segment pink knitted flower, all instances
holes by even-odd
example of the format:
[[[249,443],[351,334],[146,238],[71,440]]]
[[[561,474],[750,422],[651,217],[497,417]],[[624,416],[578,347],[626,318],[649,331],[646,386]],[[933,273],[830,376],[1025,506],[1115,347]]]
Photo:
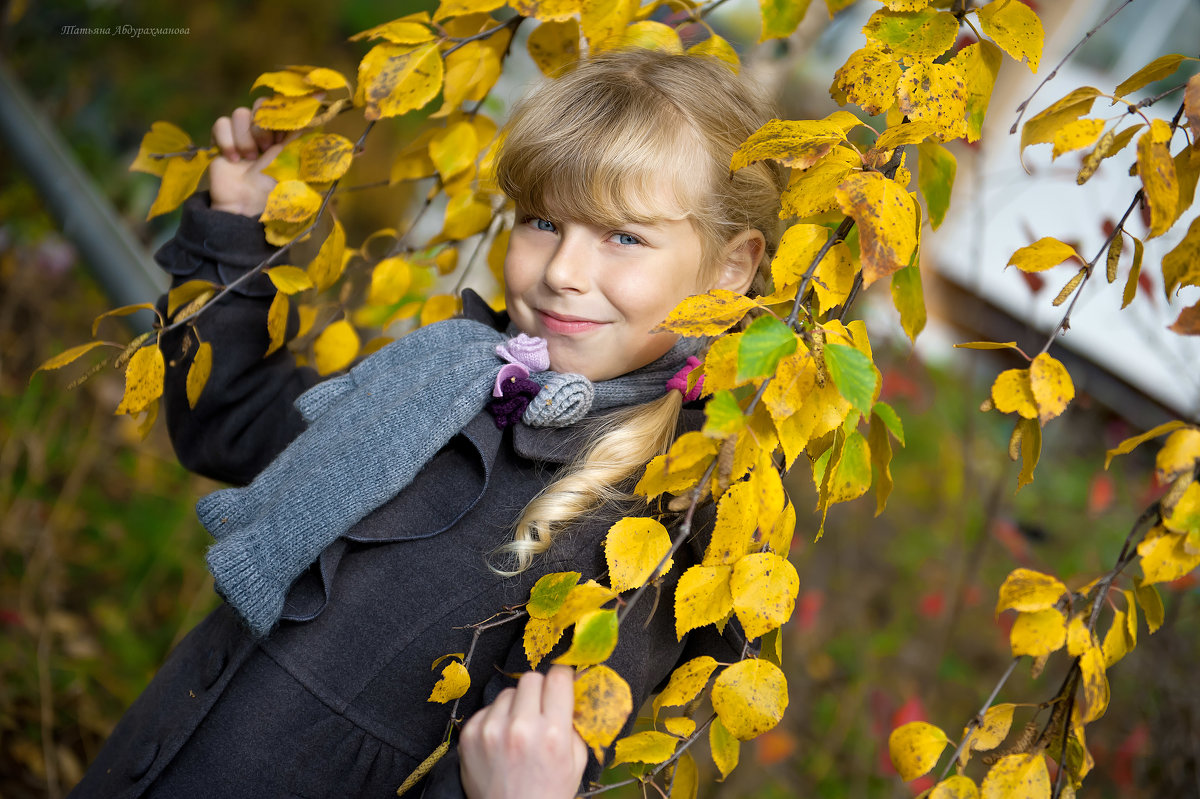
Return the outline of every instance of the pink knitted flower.
[[[699,379],[689,392],[687,385],[690,372],[701,364],[700,360],[693,355],[686,360],[686,365],[666,382],[666,391],[677,390],[684,395],[684,402],[690,402],[700,397],[703,384],[703,375]]]

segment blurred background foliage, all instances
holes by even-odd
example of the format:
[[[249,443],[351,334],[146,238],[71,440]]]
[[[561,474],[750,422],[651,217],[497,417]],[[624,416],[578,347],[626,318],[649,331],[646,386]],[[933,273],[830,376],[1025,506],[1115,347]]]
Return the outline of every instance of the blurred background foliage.
[[[792,557],[802,578],[797,612],[783,633],[792,704],[781,726],[742,749],[743,764],[726,783],[701,788],[710,797],[905,797],[925,786],[902,784],[887,759],[887,733],[904,720],[929,719],[953,733],[975,713],[1009,661],[1006,622],[992,613],[1000,581],[1017,565],[1078,577],[1071,588],[1108,569],[1136,516],[1161,490],[1151,482],[1153,448],[1147,446],[1102,472],[1103,451],[1135,430],[1082,396],[1047,432],[1036,482],[1014,497],[1016,466],[1003,457],[1009,432],[1000,416],[976,410],[1000,364],[973,358],[974,368],[925,363],[900,345],[886,356],[884,396],[904,417],[907,445],[893,460],[894,490],[886,513],[876,519],[871,495],[832,511],[824,539],[814,544],[815,520],[801,516]],[[87,338],[92,318],[110,307],[11,159],[0,150],[0,798],[64,796],[171,646],[217,602],[202,557],[208,538],[192,513],[196,498],[217,486],[177,465],[161,424],[141,443],[130,419],[110,414],[121,396],[121,376],[107,372],[68,392],[69,374],[30,374],[47,357]],[[420,2],[154,4],[70,1],[51,4],[19,2],[4,5],[0,47],[10,66],[136,235],[153,251],[175,229],[177,214],[144,222],[158,179],[126,170],[152,121],[172,120],[203,144],[214,119],[249,101],[248,88],[260,72],[293,63],[322,64],[352,75],[359,50],[345,40],[352,33],[423,7]],[[1112,670],[1112,708],[1088,733],[1099,765],[1083,789],[1088,797],[1200,796],[1200,705],[1192,665],[1200,659],[1195,579],[1189,577],[1164,589],[1168,617],[1163,629]],[[354,232],[396,223],[382,215],[407,198],[399,189],[349,195],[339,208]],[[1035,702],[1051,696],[1066,664],[1056,662],[1034,683],[1022,667],[1000,701]],[[62,35],[63,25],[187,27],[189,35],[153,37]],[[383,175],[403,126],[371,139]],[[788,487],[801,509],[816,501],[806,474]]]

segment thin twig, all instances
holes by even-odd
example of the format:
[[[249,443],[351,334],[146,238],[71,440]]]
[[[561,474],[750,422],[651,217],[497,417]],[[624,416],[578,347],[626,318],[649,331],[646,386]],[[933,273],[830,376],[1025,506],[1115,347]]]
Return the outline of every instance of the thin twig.
[[[687,750],[708,728],[716,718],[715,712],[704,722],[686,739],[678,746],[672,756],[658,765],[642,778],[635,777],[619,782],[601,786],[592,790],[580,794],[581,797],[591,797],[607,791],[637,783],[645,784],[650,782],[664,770],[675,763]]]
[[[1054,69],[1042,80],[1029,97],[1018,106],[1016,110],[1018,114],[1017,118],[1010,129],[1010,134],[1015,134],[1023,116],[1029,104],[1043,86],[1056,76],[1058,71],[1074,54],[1081,46],[1085,43],[1102,27],[1134,0],[1125,0],[1125,2],[1117,8],[1091,30],[1068,52]]]
[[[471,642],[463,661],[463,667],[469,670],[470,663],[478,640],[483,632],[519,619],[527,615],[527,611],[521,610],[508,611],[508,615],[498,619],[494,616],[489,620],[476,625],[472,625],[474,629]],[[450,716],[443,739],[448,739],[457,720],[458,708],[462,698],[460,695],[455,701],[450,711]]]
[[[940,782],[945,779],[951,768],[958,759],[964,747],[966,747],[974,730],[981,726],[983,718],[1003,687],[1011,676],[1020,659],[1019,655],[1012,660],[975,717],[971,719],[961,739],[952,756],[944,768],[938,780]]]
[[[515,32],[516,29],[521,23],[526,18],[518,15],[511,18],[503,23],[470,36],[464,37],[447,37],[447,41],[455,42],[456,43],[442,54],[443,60],[460,48],[471,42],[489,38],[503,30],[510,28]]]
[[[1058,769],[1054,787],[1051,797],[1051,799],[1059,799],[1061,792],[1066,772],[1065,763],[1071,725],[1071,717],[1074,706],[1073,696],[1066,704],[1065,718],[1063,726],[1062,738],[1062,742],[1058,764]]]

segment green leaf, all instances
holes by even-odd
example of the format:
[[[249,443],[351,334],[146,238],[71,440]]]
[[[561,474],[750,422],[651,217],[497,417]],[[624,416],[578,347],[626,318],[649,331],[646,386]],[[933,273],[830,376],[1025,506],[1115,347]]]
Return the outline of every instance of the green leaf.
[[[560,664],[580,666],[593,666],[606,660],[617,644],[618,624],[616,611],[612,609],[592,611],[583,615],[576,623],[571,645],[568,651],[553,662]]]
[[[830,375],[842,396],[865,415],[870,412],[877,379],[876,373],[871,359],[860,351],[850,346],[830,343],[826,345],[824,352],[826,364]]]
[[[742,410],[733,394],[728,390],[722,390],[715,393],[705,406],[706,422],[702,431],[706,435],[715,438],[725,438],[738,432],[745,427],[745,417]]]
[[[770,39],[788,37],[794,32],[804,17],[812,0],[759,0],[760,9],[762,18],[762,31],[760,42]]]
[[[918,161],[918,186],[925,199],[932,228],[936,230],[941,224],[949,207],[951,194],[956,174],[956,160],[953,154],[943,146],[935,142],[925,142],[917,145]]]
[[[880,9],[874,13],[863,30],[866,35],[885,44],[898,54],[923,58],[935,58],[946,52],[953,45],[960,25],[952,14],[931,8],[926,8],[916,12],[903,12]]]
[[[899,313],[901,325],[912,343],[923,329],[927,321],[922,282],[919,267],[915,264],[903,268],[892,274],[890,287],[893,303]]]
[[[539,579],[531,589],[529,602],[526,609],[533,618],[549,619],[561,608],[571,590],[578,582],[581,577],[580,572],[562,572],[548,574]]]
[[[773,316],[762,316],[755,320],[744,332],[739,342],[737,381],[767,376],[773,373],[778,363],[782,358],[795,352],[797,347],[796,335],[792,329]]]
[[[903,428],[901,420],[897,413],[889,404],[882,402],[877,402],[872,408],[872,413],[880,419],[891,433],[899,442],[901,446],[905,446],[905,440]]]

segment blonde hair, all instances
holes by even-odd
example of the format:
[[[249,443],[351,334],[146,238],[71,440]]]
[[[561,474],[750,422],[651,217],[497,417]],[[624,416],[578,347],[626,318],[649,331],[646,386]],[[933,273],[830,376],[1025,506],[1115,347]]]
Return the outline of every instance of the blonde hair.
[[[731,155],[748,136],[773,117],[774,108],[758,87],[736,76],[726,64],[710,57],[667,54],[649,50],[621,50],[594,55],[519,103],[505,129],[494,172],[500,189],[527,213],[551,219],[586,221],[614,227],[669,218],[690,219],[702,243],[702,270],[713,276],[725,245],[743,231],[758,230],[765,236],[766,249],[750,293],[765,291],[767,266],[778,242],[778,204],[785,178],[776,164],[762,161],[730,174]],[[680,392],[672,391],[654,401],[608,414],[591,433],[581,456],[529,503],[516,523],[513,540],[499,550],[516,558],[516,571],[494,570],[502,574],[518,574],[551,545],[555,536],[581,515],[603,503],[632,499],[621,487],[637,470],[672,444],[682,402]],[[663,209],[660,182],[664,174],[671,178],[675,207]]]

